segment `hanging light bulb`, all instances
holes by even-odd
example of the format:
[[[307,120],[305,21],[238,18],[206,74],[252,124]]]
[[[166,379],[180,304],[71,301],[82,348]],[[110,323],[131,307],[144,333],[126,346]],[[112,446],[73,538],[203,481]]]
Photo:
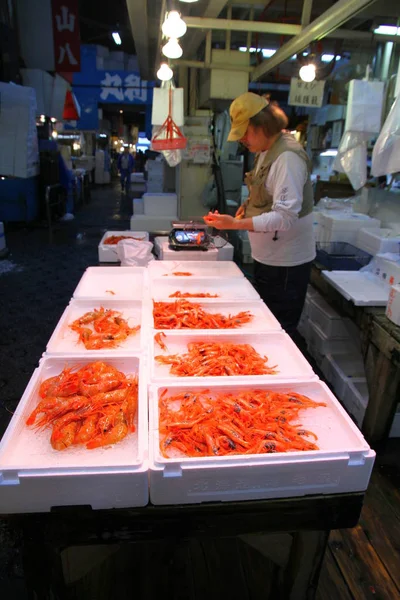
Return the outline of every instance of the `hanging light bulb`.
[[[162,63],[160,66],[159,70],[157,72],[157,77],[162,81],[169,81],[173,76],[173,72],[171,68],[169,67],[167,63]]]
[[[181,57],[183,53],[183,51],[177,39],[172,38],[163,46],[162,51],[162,53],[168,58],[173,59],[177,59]]]
[[[308,83],[314,81],[316,77],[316,68],[314,64],[310,63],[306,65],[305,65],[300,68],[299,75],[300,77],[303,81]]]
[[[162,31],[165,36],[171,38],[180,38],[185,34],[187,30],[187,26],[185,22],[181,18],[179,12],[175,11],[170,11],[168,15],[162,26]]]

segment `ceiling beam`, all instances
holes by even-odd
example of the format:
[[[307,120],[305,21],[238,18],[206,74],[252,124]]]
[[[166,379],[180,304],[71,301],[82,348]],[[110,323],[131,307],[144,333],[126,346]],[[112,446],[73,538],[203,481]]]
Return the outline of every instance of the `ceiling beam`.
[[[173,66],[194,68],[205,69],[214,69],[226,71],[232,71],[236,72],[240,71],[250,73],[254,71],[254,67],[245,65],[240,65],[219,63],[213,63],[205,61],[188,60],[182,59],[178,59],[172,61]]]
[[[243,32],[264,33],[275,33],[278,35],[297,35],[301,30],[301,26],[297,25],[278,23],[269,23],[258,21],[243,21],[235,19],[224,19],[197,17],[185,17],[185,21],[188,27],[189,28],[209,30],[239,31]]]
[[[313,0],[304,0],[303,2],[303,6],[301,20],[301,25],[303,29],[309,25],[311,20],[311,16],[313,4]]]
[[[300,33],[285,44],[269,59],[263,61],[255,70],[252,74],[252,81],[256,81],[274,69],[294,55],[300,52],[306,48],[314,41],[319,40],[325,37],[330,33],[336,30],[343,24],[367,7],[374,3],[377,0],[337,0],[333,6],[317,18]]]
[[[197,31],[190,36],[190,40],[185,41],[184,55],[189,57],[195,55],[198,49],[203,41],[205,37],[205,32],[201,31]],[[221,12],[228,3],[228,0],[208,0],[207,5],[203,13],[203,18],[213,18],[218,17]],[[186,22],[188,17],[185,17]]]
[[[134,40],[138,62],[140,74],[143,79],[151,79],[149,55],[149,33],[147,11],[147,0],[126,0],[132,34]]]

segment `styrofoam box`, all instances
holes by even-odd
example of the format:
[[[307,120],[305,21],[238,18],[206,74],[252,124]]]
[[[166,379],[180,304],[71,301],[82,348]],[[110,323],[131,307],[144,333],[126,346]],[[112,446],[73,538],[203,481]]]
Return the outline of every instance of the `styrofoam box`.
[[[367,215],[359,213],[347,213],[330,211],[329,214],[326,212],[320,214],[319,221],[323,226],[333,231],[335,230],[346,231],[353,231],[362,228],[380,228],[380,220],[370,217]]]
[[[134,198],[132,201],[132,211],[133,215],[144,215],[144,206],[143,199],[141,198]]]
[[[151,298],[157,301],[163,300],[167,300],[171,301],[170,295],[177,291],[192,293],[202,292],[203,293],[218,294],[220,298],[202,299],[204,301],[213,303],[219,301],[226,301],[259,300],[260,296],[253,286],[244,278],[231,278],[223,279],[199,277],[181,277],[162,277],[150,280],[150,290]]]
[[[216,262],[204,261],[186,261],[177,260],[173,261],[154,261],[149,264],[148,271],[150,280],[162,277],[171,277],[177,282],[183,278],[172,275],[176,271],[191,272],[193,277],[209,277],[224,278],[243,278],[244,274],[233,261],[220,261]]]
[[[73,295],[75,299],[91,298],[95,299],[138,300],[142,300],[147,287],[147,269],[140,267],[88,267],[83,275]]]
[[[324,356],[328,353],[347,353],[353,346],[352,341],[348,338],[340,338],[336,339],[327,337],[318,325],[310,319],[309,326],[309,342],[310,346],[314,346],[319,353]]]
[[[357,428],[325,384],[318,380],[304,382],[278,383],[257,383],[257,389],[266,389],[286,392],[291,391],[306,395],[316,401],[325,402],[328,406],[302,411],[299,416],[299,422],[317,435],[320,450],[316,451],[221,457],[189,458],[185,457],[165,458],[161,455],[159,448],[158,415],[158,398],[165,388],[161,386],[151,385],[149,398],[150,416],[150,496],[152,504],[159,505],[200,503],[214,501],[235,501],[363,491],[367,488],[376,454],[370,448]],[[243,383],[231,385],[223,383],[214,385],[211,393],[224,392],[234,393],[255,388],[253,384]],[[174,395],[187,390],[199,392],[208,388],[207,383],[188,386],[183,383],[168,385],[168,395]]]
[[[382,281],[377,277],[368,273],[357,271],[322,271],[323,277],[348,300],[350,300],[357,306],[386,306],[388,302],[389,292],[389,287],[382,285]]]
[[[324,372],[327,379],[332,385],[336,395],[340,400],[344,401],[346,389],[350,381],[359,382],[365,381],[365,372],[364,365],[361,354],[350,353],[348,354],[327,354],[324,358],[323,362],[324,366]]]
[[[390,290],[388,303],[386,313],[387,318],[391,320],[395,324],[400,326],[400,285],[391,286]]]
[[[243,312],[248,311],[253,315],[253,319],[249,322],[238,328],[233,328],[229,330],[203,329],[161,329],[166,332],[176,332],[189,333],[193,331],[197,332],[201,331],[203,335],[218,331],[237,331],[251,333],[249,332],[282,331],[281,325],[262,300],[258,300],[229,302],[227,301],[221,301],[217,303],[213,303],[206,299],[200,299],[190,298],[189,301],[200,305],[207,312],[213,314],[234,315]],[[150,324],[154,328],[154,321],[152,313],[152,306],[146,307],[148,311],[145,317],[146,322]],[[168,299],[173,302],[176,299]]]
[[[142,196],[144,204],[144,214],[147,216],[163,216],[176,215],[178,207],[177,202],[177,193],[146,193]]]
[[[303,317],[303,314],[297,326],[297,330],[301,336],[305,339],[306,342],[308,342],[309,336],[309,319],[308,317],[304,315]]]
[[[83,359],[68,355],[42,358],[28,385],[0,444],[0,513],[47,512],[57,506],[91,505],[93,509],[120,508],[146,505],[148,501],[148,471],[147,456],[148,446],[147,399],[145,375],[145,366],[137,356],[104,358],[107,362],[126,374],[139,373],[139,393],[137,421],[137,431],[113,446],[89,450],[84,447],[73,447],[63,451],[53,450],[50,443],[51,430],[38,431],[25,425],[27,418],[39,401],[38,390],[42,380],[60,373],[67,364],[80,366],[102,358],[93,354]]]
[[[150,362],[151,382],[190,381],[208,381],[210,385],[219,380],[238,381],[248,380],[253,382],[277,380],[284,381],[300,380],[316,378],[312,368],[303,355],[288,335],[282,331],[260,332],[250,333],[246,332],[221,330],[207,331],[206,336],[204,331],[184,330],[186,331],[164,330],[166,336],[163,340],[167,348],[164,352],[152,338],[150,344],[151,351]],[[170,374],[170,365],[164,365],[155,361],[154,357],[160,355],[186,354],[188,345],[193,342],[249,344],[262,356],[268,356],[268,366],[272,367],[276,366],[277,375],[247,376],[191,377],[178,377]]]
[[[136,232],[129,230],[125,231],[107,231],[102,238],[99,244],[98,249],[98,254],[99,262],[119,262],[118,252],[117,249],[117,245],[108,245],[104,243],[107,238],[111,236],[118,236],[122,235],[136,238],[142,241],[149,241],[149,236],[148,232]]]
[[[400,249],[400,235],[394,230],[386,228],[366,229],[363,228],[358,231],[356,243],[357,247],[373,255],[380,253],[398,253]]]
[[[349,335],[345,325],[345,322],[335,310],[320,296],[314,296],[308,300],[308,313],[311,321],[315,323],[328,338],[345,338]]]
[[[365,381],[349,382],[346,387],[343,402],[349,412],[353,417],[360,428],[363,421],[369,398],[367,382]]]
[[[400,284],[400,255],[390,255],[380,254],[375,256],[373,263],[375,267],[374,271],[374,275],[378,276],[385,284],[390,285],[395,285]]]
[[[142,326],[137,333],[130,336],[123,342],[113,349],[104,349],[97,351],[87,351],[83,343],[79,342],[79,337],[77,333],[70,329],[69,325],[74,321],[83,316],[85,313],[100,308],[100,301],[96,303],[92,300],[83,300],[73,299],[65,310],[54,331],[47,345],[46,352],[48,354],[55,355],[69,353],[69,354],[84,355],[96,353],[100,353],[108,356],[120,353],[133,352],[140,352],[144,338],[143,331],[146,324],[143,321],[143,309],[141,301],[121,301],[105,300],[101,302],[103,308],[119,311],[130,327]]]
[[[234,249],[233,245],[226,240],[220,236],[216,236],[212,238],[212,240],[214,245],[218,252],[217,261],[233,261],[234,255]]]

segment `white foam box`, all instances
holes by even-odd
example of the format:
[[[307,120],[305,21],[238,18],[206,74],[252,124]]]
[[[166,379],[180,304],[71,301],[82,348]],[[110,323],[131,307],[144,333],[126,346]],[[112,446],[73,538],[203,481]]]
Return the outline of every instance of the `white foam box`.
[[[144,174],[143,172],[140,172],[136,173],[131,173],[131,175],[130,179],[131,183],[145,183]]]
[[[125,231],[107,231],[103,236],[99,244],[98,249],[98,258],[99,262],[120,262],[118,255],[117,249],[117,245],[108,245],[104,243],[107,238],[111,236],[118,236],[122,235],[132,237],[138,240],[143,241],[149,241],[149,236],[148,232],[137,232],[129,230]]]
[[[150,421],[149,449],[150,453],[150,499],[153,504],[158,505],[199,503],[214,501],[224,502],[273,498],[296,497],[308,495],[356,492],[367,489],[373,466],[375,455],[355,425],[325,384],[318,380],[299,382],[263,382],[257,384],[257,389],[287,392],[292,391],[305,395],[318,402],[325,402],[328,406],[305,410],[300,413],[299,420],[303,427],[312,431],[318,436],[319,451],[280,453],[256,455],[194,458],[185,457],[163,458],[159,448],[160,440],[158,428],[158,400],[166,387],[162,385],[151,385],[149,397]],[[222,383],[214,385],[210,393],[232,393],[254,389],[254,384],[242,383],[231,385]],[[207,383],[187,386],[183,383],[168,384],[168,395],[173,395],[186,391],[204,391],[209,388]]]
[[[177,194],[173,193],[146,193],[143,195],[144,209],[144,214],[147,216],[159,216],[163,217],[177,214],[178,205],[177,198]]]
[[[58,357],[43,357],[34,372],[20,401],[0,445],[0,514],[47,512],[53,507],[62,506],[89,505],[94,509],[105,509],[144,506],[148,503],[148,471],[147,454],[148,450],[147,393],[145,377],[145,366],[136,356],[104,358],[111,365],[126,374],[139,374],[139,395],[136,431],[117,444],[88,451],[85,447],[72,447],[64,451],[53,450],[50,443],[51,431],[47,429],[40,431],[26,427],[26,420],[39,401],[38,390],[43,379],[59,374],[68,364],[82,366],[92,361],[102,359],[98,355],[82,358],[65,355]]]
[[[389,287],[382,285],[382,281],[376,276],[372,274],[358,271],[322,271],[322,276],[348,300],[353,302],[357,306],[386,306],[388,302],[389,292]]]
[[[170,295],[178,291],[192,293],[202,292],[203,293],[218,294],[220,298],[208,299],[207,301],[213,303],[220,300],[233,302],[247,300],[260,300],[259,294],[246,278],[236,278],[218,279],[177,276],[175,277],[162,277],[150,280],[150,290],[151,298],[157,301],[166,300],[170,301]],[[205,302],[207,299],[201,299]]]
[[[400,253],[400,235],[394,230],[386,228],[367,229],[361,228],[357,234],[356,246],[361,249],[373,255],[380,253]]]
[[[132,211],[133,215],[144,215],[144,203],[142,198],[134,198],[132,201]]]
[[[357,233],[360,228],[380,228],[380,221],[363,214],[357,213],[344,213],[332,211],[328,213],[320,213],[319,219],[320,229],[320,242],[327,242],[340,241],[355,244],[357,239]]]
[[[368,392],[368,388],[366,380],[361,381],[350,381],[346,387],[343,402],[346,408],[359,427],[361,428],[369,398]]]
[[[136,215],[132,215],[130,222],[130,226],[132,230],[137,231],[159,232],[170,231],[172,226],[172,222],[177,220],[179,218],[175,215],[171,214],[170,216],[158,216]]]
[[[380,278],[383,282],[389,286],[400,284],[400,255],[390,255],[388,256],[384,254],[380,255],[375,256],[373,263],[375,267],[373,273]]]
[[[234,253],[234,249],[233,245],[226,240],[220,236],[216,236],[212,238],[214,247],[218,250],[218,256],[217,261],[233,261]]]
[[[219,279],[234,278],[244,278],[244,274],[236,264],[232,261],[219,261],[215,262],[211,261],[184,261],[178,260],[174,261],[154,261],[148,265],[148,271],[150,280],[162,277],[172,277],[176,282],[182,278],[172,275],[176,271],[191,272],[193,277],[215,277]]]
[[[306,316],[302,316],[297,327],[297,330],[307,343],[308,343],[309,339],[309,318]]]
[[[333,387],[335,393],[340,400],[344,401],[346,391],[347,387],[350,382],[361,382],[365,381],[365,371],[363,359],[360,353],[349,353],[347,354],[328,354],[323,358],[324,373],[326,378]]]
[[[124,354],[128,352],[140,352],[142,348],[142,343],[145,339],[143,332],[147,325],[144,321],[143,316],[143,307],[141,301],[122,301],[104,300],[100,302],[95,302],[92,300],[76,300],[72,300],[65,310],[56,327],[47,345],[46,354],[52,355],[69,354],[84,355],[98,353],[107,356],[111,356],[117,354]],[[128,322],[129,327],[133,327],[140,326],[141,328],[138,332],[132,335],[113,349],[103,349],[96,351],[87,351],[83,343],[79,342],[79,335],[68,326],[81,317],[86,313],[100,308],[100,306],[106,309],[111,309],[120,312],[122,317]]]
[[[101,300],[105,299],[124,300],[142,300],[147,289],[147,269],[140,267],[91,267],[87,268],[72,296],[76,299],[81,299],[88,298]]]
[[[234,315],[243,312],[249,311],[253,316],[252,320],[238,328],[226,329],[222,330],[210,329],[203,330],[197,329],[162,329],[166,332],[175,332],[190,333],[193,331],[197,332],[201,331],[205,335],[218,331],[236,331],[251,333],[255,332],[276,331],[282,331],[281,325],[272,313],[261,300],[252,300],[229,302],[225,301],[213,302],[209,299],[202,299],[190,298],[189,301],[199,305],[208,313],[213,314]],[[145,321],[154,327],[154,321],[152,313],[152,307],[150,304],[150,311],[145,309]],[[167,301],[172,302],[180,299],[169,299],[168,297]]]
[[[391,287],[389,294],[389,298],[386,313],[387,318],[391,320],[395,324],[400,326],[400,285],[396,285]]]
[[[289,336],[282,331],[258,332],[249,333],[238,330],[210,330],[206,332],[202,331],[186,330],[182,331],[164,330],[166,336],[163,340],[168,349],[163,351],[153,338],[150,342],[150,374],[152,382],[191,381],[208,381],[209,385],[214,385],[215,381],[223,380],[239,382],[245,380],[256,382],[277,380],[284,381],[302,380],[316,378],[311,366]],[[262,356],[268,356],[267,366],[272,367],[276,366],[277,374],[271,375],[202,377],[178,377],[170,374],[170,365],[164,365],[155,361],[154,357],[160,355],[186,354],[188,345],[192,342],[199,342],[245,344],[249,344]]]
[[[330,353],[346,353],[354,345],[350,338],[330,338],[324,334],[319,325],[314,322],[310,319],[309,325],[310,327],[309,335],[310,345],[315,347],[319,353],[323,355]]]
[[[321,295],[314,295],[313,297],[308,299],[308,315],[312,322],[317,325],[326,337],[331,338],[345,338],[349,336],[345,322],[340,316]]]

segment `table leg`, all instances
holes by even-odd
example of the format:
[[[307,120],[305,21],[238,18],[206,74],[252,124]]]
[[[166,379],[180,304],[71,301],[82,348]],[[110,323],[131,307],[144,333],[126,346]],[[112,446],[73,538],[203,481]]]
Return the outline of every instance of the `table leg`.
[[[362,426],[362,431],[367,441],[371,444],[376,444],[387,439],[396,409],[397,405],[400,400],[400,369],[390,360],[371,342],[368,347],[365,364],[369,395],[369,400]]]
[[[280,587],[282,591],[282,597],[286,600],[313,600],[315,597],[320,573],[329,536],[330,531],[300,531],[293,534],[293,541],[288,562],[285,569],[281,573]]]

